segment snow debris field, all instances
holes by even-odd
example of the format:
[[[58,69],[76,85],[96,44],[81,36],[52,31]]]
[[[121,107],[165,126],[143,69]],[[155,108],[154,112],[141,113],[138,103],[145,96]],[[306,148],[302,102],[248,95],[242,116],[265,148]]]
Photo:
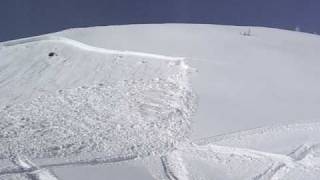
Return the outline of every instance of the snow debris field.
[[[320,173],[320,48],[320,38],[316,35],[258,27],[250,27],[251,34],[244,36],[249,27],[206,25],[163,24],[159,25],[138,25],[97,27],[73,29],[50,34],[0,43],[0,180],[93,180],[112,179],[118,180],[139,179],[177,180],[246,179],[258,180],[281,179],[319,179]]]
[[[30,102],[4,109],[1,113],[1,140],[0,157],[9,159],[12,154],[22,154],[32,159],[41,158],[80,156],[84,157],[88,154],[95,157],[99,154],[111,156],[112,155],[120,155],[135,154],[140,156],[144,156],[156,153],[163,153],[173,148],[175,144],[188,138],[190,134],[190,118],[193,110],[193,94],[187,89],[173,82],[158,79],[146,81],[142,80],[132,81],[123,81],[113,84],[108,83],[108,85],[100,84],[96,86],[88,87],[83,87],[67,90],[60,90],[57,94],[51,95],[43,95]]]

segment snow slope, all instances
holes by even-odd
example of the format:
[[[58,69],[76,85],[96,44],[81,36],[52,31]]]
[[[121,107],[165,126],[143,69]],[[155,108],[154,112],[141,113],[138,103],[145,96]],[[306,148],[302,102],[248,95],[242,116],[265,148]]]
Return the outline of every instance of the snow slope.
[[[320,172],[320,110],[320,83],[320,38],[316,35],[258,27],[251,27],[252,36],[242,35],[249,27],[206,25],[162,24],[160,25],[138,25],[97,27],[73,29],[42,36],[0,43],[0,73],[1,111],[0,156],[4,159],[0,165],[0,178],[67,179],[187,179],[318,179]],[[189,72],[193,72],[191,84],[189,82]],[[51,57],[47,54],[51,52],[56,53]],[[197,104],[193,92],[197,94]],[[191,114],[197,109],[194,118]],[[126,176],[124,171],[131,175]]]
[[[0,155],[1,159],[18,159],[22,157],[34,162],[41,160],[46,167],[53,167],[84,163],[88,164],[109,161],[113,162],[147,156],[154,154],[160,155],[174,148],[176,143],[189,139],[191,118],[195,108],[194,103],[195,98],[189,85],[188,76],[191,71],[182,58],[176,58],[150,54],[131,52],[125,52],[95,48],[69,39],[52,37],[39,37],[3,43],[0,56],[2,60],[2,71],[0,77],[2,84],[1,92]],[[18,171],[20,173],[32,171],[32,167]],[[13,170],[2,173],[7,174],[16,170]],[[16,163],[19,167],[21,163]]]
[[[152,53],[157,53],[171,56],[188,57],[187,63],[199,71],[194,80],[193,87],[199,95],[199,107],[195,120],[194,137],[199,138],[259,127],[277,124],[287,124],[301,122],[311,122],[320,120],[319,101],[320,97],[319,88],[320,63],[319,56],[320,38],[316,35],[260,27],[245,27],[210,25],[163,24],[159,25],[136,25],[100,27],[73,29],[60,32],[56,34],[98,47],[122,50],[128,50]],[[253,36],[242,36],[241,32],[246,32],[250,28]]]

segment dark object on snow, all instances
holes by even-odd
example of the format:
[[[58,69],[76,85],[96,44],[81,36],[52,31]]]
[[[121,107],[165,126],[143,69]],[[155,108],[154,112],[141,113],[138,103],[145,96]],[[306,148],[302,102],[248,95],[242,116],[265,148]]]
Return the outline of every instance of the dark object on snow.
[[[51,52],[47,55],[50,57],[56,56],[58,55],[54,52]]]

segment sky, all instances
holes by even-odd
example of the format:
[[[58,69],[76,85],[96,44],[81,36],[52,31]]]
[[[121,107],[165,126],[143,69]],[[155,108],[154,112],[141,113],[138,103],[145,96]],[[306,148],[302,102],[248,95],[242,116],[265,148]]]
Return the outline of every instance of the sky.
[[[261,26],[293,30],[298,26],[301,31],[313,33],[320,33],[320,0],[0,0],[0,41],[3,41],[32,36],[59,31],[65,29],[79,27],[131,24],[162,23],[195,23],[236,25]]]

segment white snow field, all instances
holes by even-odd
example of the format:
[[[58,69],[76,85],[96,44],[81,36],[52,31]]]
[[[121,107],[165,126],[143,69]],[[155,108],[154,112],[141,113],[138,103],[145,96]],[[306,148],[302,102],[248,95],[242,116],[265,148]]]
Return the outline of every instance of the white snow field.
[[[137,179],[141,180],[156,179],[180,180],[243,179],[319,179],[320,170],[320,36],[297,32],[258,27],[245,27],[213,25],[175,24],[152,24],[150,25],[135,25],[96,27],[73,29],[41,36],[0,43],[0,179],[63,180],[111,179],[116,180]],[[250,28],[251,36],[242,35]]]

